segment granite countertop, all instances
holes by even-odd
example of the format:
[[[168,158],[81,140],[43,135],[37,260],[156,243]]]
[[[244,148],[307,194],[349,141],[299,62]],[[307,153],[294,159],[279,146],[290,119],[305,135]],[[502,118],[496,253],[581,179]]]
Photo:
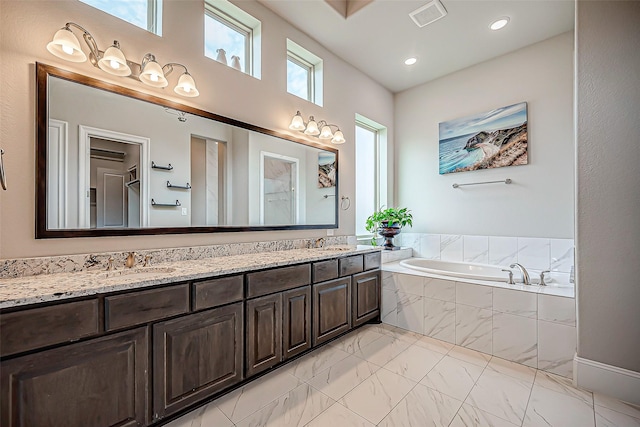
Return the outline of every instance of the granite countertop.
[[[54,301],[117,291],[139,289],[169,283],[199,279],[315,261],[363,253],[377,252],[381,249],[368,246],[329,246],[324,248],[310,249],[299,249],[228,256],[204,259],[180,261],[155,264],[149,267],[135,267],[131,269],[120,268],[110,272],[99,270],[20,277],[0,280],[0,308],[5,308],[38,303]]]

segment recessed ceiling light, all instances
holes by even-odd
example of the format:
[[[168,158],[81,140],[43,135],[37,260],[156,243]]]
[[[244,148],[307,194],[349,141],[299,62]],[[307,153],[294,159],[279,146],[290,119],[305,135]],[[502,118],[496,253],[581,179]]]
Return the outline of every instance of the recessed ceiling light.
[[[412,58],[409,58],[404,61],[405,65],[412,65],[416,63],[417,61],[418,60],[414,57],[410,57]]]
[[[504,28],[509,22],[509,17],[502,17],[497,20],[491,23],[489,27],[492,30],[498,30]]]

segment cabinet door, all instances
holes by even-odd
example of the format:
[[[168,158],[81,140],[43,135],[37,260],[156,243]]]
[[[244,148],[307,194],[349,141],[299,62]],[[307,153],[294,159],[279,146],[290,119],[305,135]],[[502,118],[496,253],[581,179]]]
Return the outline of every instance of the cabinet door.
[[[284,292],[282,296],[284,316],[283,323],[283,356],[285,360],[293,356],[311,348],[311,286],[307,286],[300,288]]]
[[[313,285],[313,345],[315,346],[347,331],[351,328],[351,278],[347,277]]]
[[[29,426],[48,427],[82,427],[131,426],[146,425],[148,390],[148,340],[147,327],[133,330],[4,361],[0,375],[0,425],[7,427]]]
[[[282,293],[262,297],[246,301],[246,321],[247,325],[246,336],[247,341],[246,348],[246,378],[267,369],[282,361]]]
[[[353,291],[352,303],[353,327],[358,326],[380,315],[380,282],[380,270],[353,275]]]
[[[183,408],[241,381],[242,377],[243,345],[243,307],[242,302],[155,324],[153,328],[154,344],[153,356],[154,368],[154,420]]]

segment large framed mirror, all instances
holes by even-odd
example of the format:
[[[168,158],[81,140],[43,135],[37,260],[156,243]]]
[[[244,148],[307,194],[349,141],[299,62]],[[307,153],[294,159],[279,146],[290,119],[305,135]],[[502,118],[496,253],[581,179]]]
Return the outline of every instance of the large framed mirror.
[[[198,233],[338,228],[338,153],[336,149],[286,135],[47,65],[36,63],[37,93],[36,238]]]

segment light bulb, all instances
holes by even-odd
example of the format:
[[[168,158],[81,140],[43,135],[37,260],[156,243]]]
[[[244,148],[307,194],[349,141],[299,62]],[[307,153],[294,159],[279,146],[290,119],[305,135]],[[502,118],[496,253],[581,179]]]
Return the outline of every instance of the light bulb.
[[[119,64],[116,60],[110,60],[109,64],[111,67],[112,68],[117,70],[118,69],[120,65]]]
[[[73,47],[69,46],[65,44],[63,44],[62,47],[63,52],[69,55],[73,54],[74,50]]]
[[[150,77],[150,80],[154,82],[158,82],[159,80],[159,76],[156,74],[150,74],[149,79]]]
[[[190,93],[191,91],[191,87],[187,85],[186,85],[181,88],[185,91],[183,92]]]
[[[490,29],[495,31],[504,28],[509,22],[509,17],[503,17],[499,19],[490,24]]]

